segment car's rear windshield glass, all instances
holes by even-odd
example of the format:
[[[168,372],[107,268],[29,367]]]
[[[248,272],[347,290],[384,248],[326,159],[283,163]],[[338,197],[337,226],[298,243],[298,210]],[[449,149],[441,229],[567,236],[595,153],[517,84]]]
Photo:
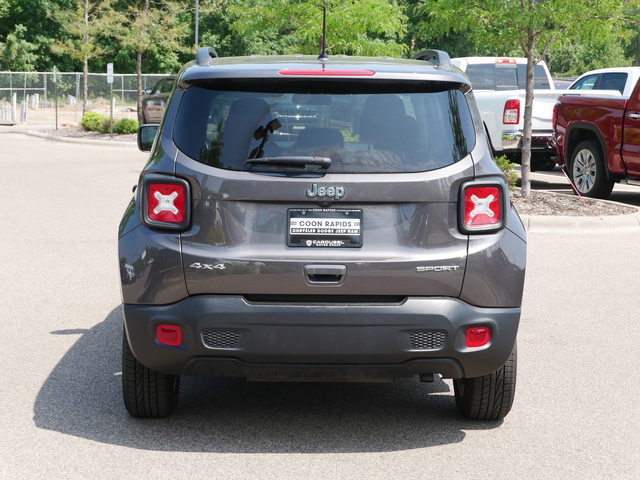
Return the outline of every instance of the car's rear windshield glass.
[[[526,64],[520,64],[515,65],[511,64],[504,65],[492,63],[485,64],[469,64],[466,69],[466,73],[470,80],[474,89],[479,90],[501,90],[522,89],[526,89]],[[534,68],[534,89],[551,89],[550,83],[543,65],[539,64]]]
[[[258,89],[230,90],[228,82],[225,89],[215,89],[206,85],[192,86],[185,91],[180,104],[173,133],[174,140],[179,149],[191,158],[213,167],[249,171],[308,171],[326,169],[332,173],[377,173],[429,171],[453,164],[466,156],[475,144],[475,130],[465,96],[460,90],[441,86],[433,91],[414,92],[405,87],[390,91],[389,87],[380,92],[355,87],[349,90],[362,93],[344,93],[345,88],[284,88],[280,85],[269,92],[263,85]],[[321,159],[322,166],[314,163],[314,157]]]

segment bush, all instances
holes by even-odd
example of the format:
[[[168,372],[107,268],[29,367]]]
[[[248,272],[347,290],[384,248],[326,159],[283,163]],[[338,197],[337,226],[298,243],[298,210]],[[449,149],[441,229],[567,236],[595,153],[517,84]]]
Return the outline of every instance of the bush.
[[[139,125],[136,120],[124,118],[114,124],[114,132],[121,134],[127,134],[136,133],[138,129]]]
[[[110,133],[111,131],[111,122],[109,118],[107,117],[103,117],[103,119],[100,125],[99,130],[100,133]]]
[[[507,179],[508,186],[510,190],[514,188],[518,179],[518,173],[514,170],[515,164],[509,161],[508,157],[505,155],[501,155],[503,156],[493,158],[494,160],[503,173]]]
[[[108,119],[103,115],[93,111],[89,111],[83,114],[80,124],[85,130],[92,131],[99,131],[105,119],[108,123]]]

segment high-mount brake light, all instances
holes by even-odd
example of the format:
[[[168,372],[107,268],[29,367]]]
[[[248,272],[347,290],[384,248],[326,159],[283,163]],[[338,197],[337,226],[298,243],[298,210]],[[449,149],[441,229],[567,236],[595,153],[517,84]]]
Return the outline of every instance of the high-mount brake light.
[[[477,233],[491,233],[499,230],[503,228],[505,220],[505,209],[503,191],[501,185],[495,184],[483,184],[471,183],[463,186],[461,190],[460,207],[460,220],[459,225],[462,232],[470,234]]]
[[[500,59],[496,59],[495,62],[497,64],[516,64],[516,60],[513,58],[498,58]]]
[[[190,221],[190,190],[189,185],[185,180],[161,175],[148,175],[144,177],[141,191],[142,201],[141,212],[143,223],[150,227],[174,229],[186,229]]]
[[[375,75],[375,72],[370,70],[360,70],[338,69],[326,69],[284,69],[279,71],[279,74],[284,75],[307,76],[371,76]]]
[[[505,103],[503,115],[503,124],[518,124],[520,117],[520,99],[510,99]]]

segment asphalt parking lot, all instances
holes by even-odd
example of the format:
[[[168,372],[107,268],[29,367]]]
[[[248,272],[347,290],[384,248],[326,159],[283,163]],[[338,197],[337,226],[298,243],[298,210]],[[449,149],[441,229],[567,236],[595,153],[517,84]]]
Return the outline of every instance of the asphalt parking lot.
[[[168,420],[132,420],[122,406],[120,386],[121,317],[116,239],[118,224],[147,156],[132,148],[62,143],[24,135],[19,129],[0,127],[1,232],[0,237],[0,323],[5,337],[2,343],[3,377],[0,399],[0,479],[44,478],[82,479],[86,478],[353,479],[426,478],[447,479],[640,479],[640,383],[634,380],[640,359],[640,332],[637,267],[640,263],[640,230],[609,228],[587,233],[579,228],[530,232],[527,276],[519,343],[518,386],[513,410],[502,422],[476,423],[461,419],[456,410],[450,381],[422,384],[413,379],[389,384],[328,384],[250,383],[233,379],[184,378],[178,412]]]

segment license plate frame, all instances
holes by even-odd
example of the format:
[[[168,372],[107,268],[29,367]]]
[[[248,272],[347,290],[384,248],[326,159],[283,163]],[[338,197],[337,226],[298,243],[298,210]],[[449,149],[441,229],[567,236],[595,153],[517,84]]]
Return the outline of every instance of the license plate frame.
[[[333,208],[289,208],[287,215],[287,245],[291,247],[314,248],[360,248],[363,244],[363,209]]]

